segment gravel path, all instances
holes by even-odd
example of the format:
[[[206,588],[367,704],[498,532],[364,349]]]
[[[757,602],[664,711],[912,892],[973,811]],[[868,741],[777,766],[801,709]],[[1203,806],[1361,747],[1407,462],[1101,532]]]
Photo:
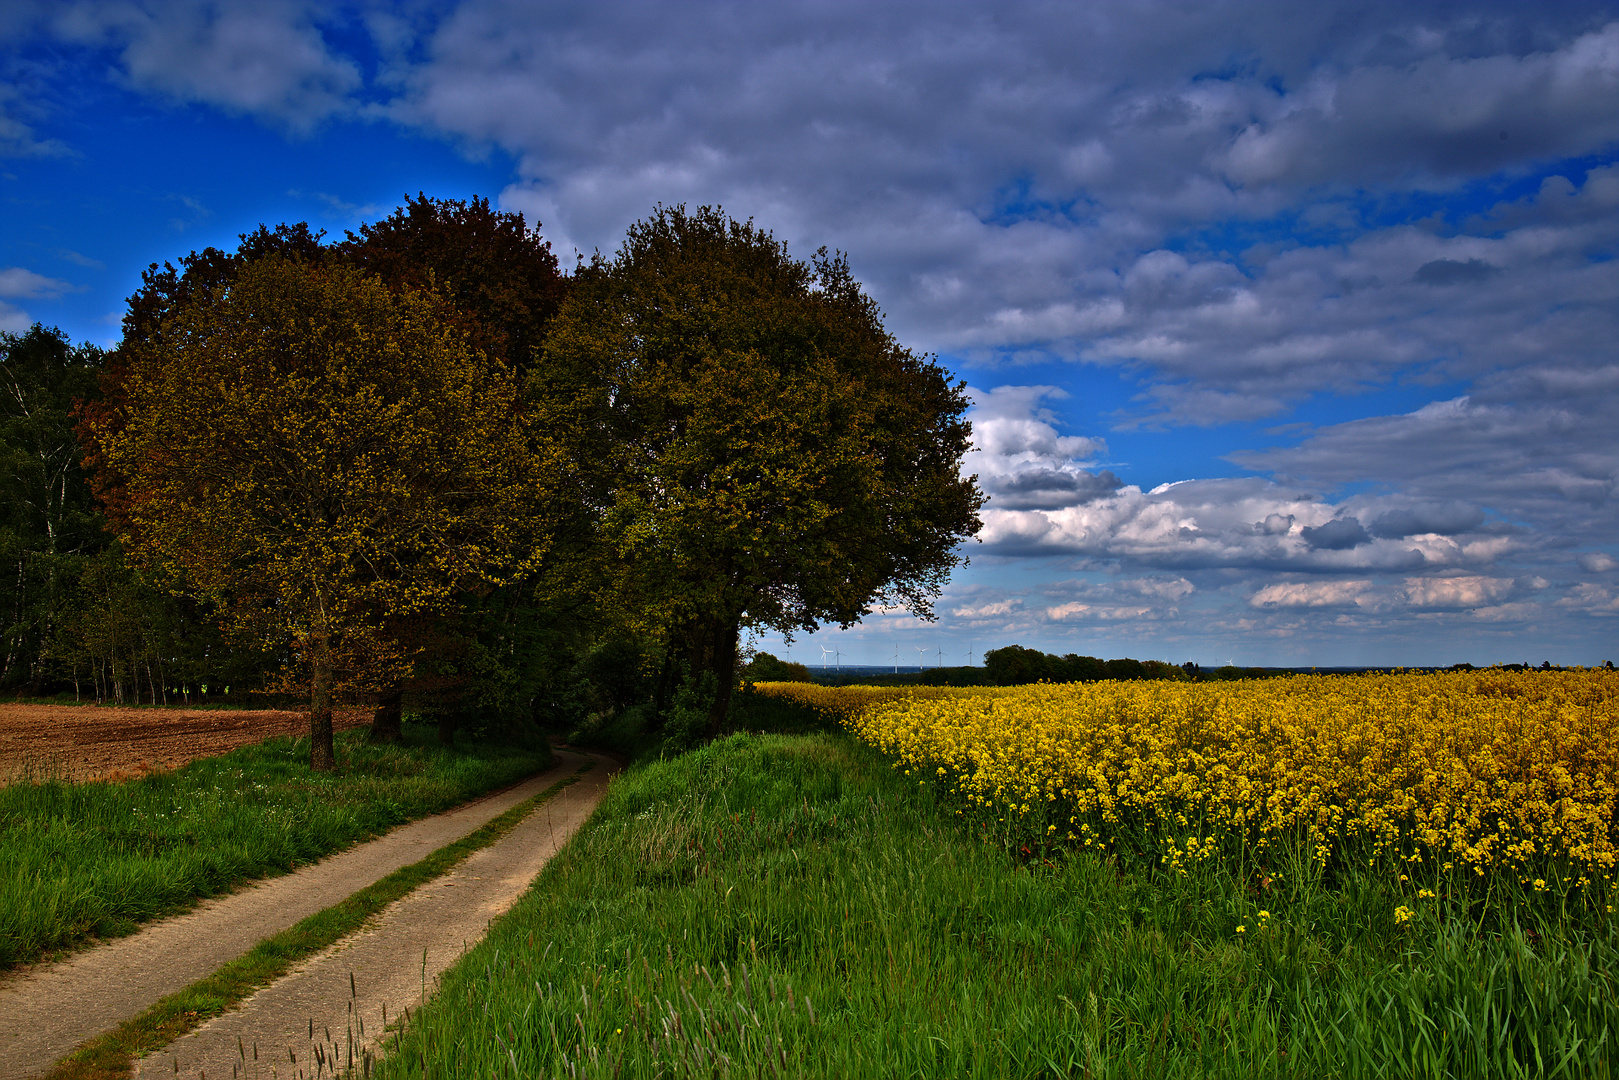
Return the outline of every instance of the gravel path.
[[[551,857],[593,812],[615,769],[606,760],[536,811],[498,842],[470,856],[460,867],[389,906],[366,929],[346,938],[198,1030],[136,1063],[135,1078],[234,1077],[286,1080],[332,1076],[353,1068],[355,1076],[368,1075],[364,1058],[380,1056],[386,1025],[431,997],[439,975],[484,935],[490,922],[511,908]]]
[[[41,1075],[70,1050],[247,952],[254,944],[461,837],[576,771],[585,757],[559,750],[555,767],[543,774],[450,811],[414,822],[285,876],[265,880],[228,895],[205,901],[190,912],[154,923],[132,935],[93,947],[58,963],[17,970],[0,977],[0,1080],[14,1080]],[[598,792],[609,771],[604,762],[561,795],[583,788]],[[555,820],[542,809],[524,823]],[[439,883],[469,872],[470,860]],[[520,830],[512,831],[495,848],[506,847]],[[417,892],[435,890],[436,882]],[[438,890],[454,894],[455,886]]]

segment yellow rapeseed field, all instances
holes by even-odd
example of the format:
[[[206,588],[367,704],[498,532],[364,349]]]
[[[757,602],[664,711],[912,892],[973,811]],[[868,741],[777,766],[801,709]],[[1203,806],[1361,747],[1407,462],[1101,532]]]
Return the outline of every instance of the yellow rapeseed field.
[[[1619,782],[1619,675],[1611,671],[1517,672],[1492,671],[1284,677],[1242,682],[1143,681],[999,688],[827,688],[798,684],[762,684],[759,689],[836,713],[850,729],[914,775],[930,777],[963,799],[967,811],[984,814],[1020,835],[1112,850],[1122,843],[1151,852],[1178,871],[1218,853],[1265,859],[1304,850],[1319,869],[1343,860],[1384,867],[1412,882],[1509,874],[1524,886],[1569,893],[1597,883],[1605,894],[1617,861],[1616,786]]]

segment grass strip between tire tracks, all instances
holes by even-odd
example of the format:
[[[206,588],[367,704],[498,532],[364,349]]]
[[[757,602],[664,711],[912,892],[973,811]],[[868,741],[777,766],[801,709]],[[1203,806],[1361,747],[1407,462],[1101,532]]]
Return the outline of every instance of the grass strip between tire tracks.
[[[46,1080],[122,1080],[131,1076],[135,1059],[169,1044],[231,1008],[256,991],[286,974],[294,964],[355,932],[388,905],[449,871],[475,852],[495,843],[545,802],[576,781],[596,763],[588,761],[580,769],[490,821],[468,835],[437,850],[417,862],[401,868],[343,900],[260,942],[245,954],[211,974],[162,999],[138,1015],[84,1045],[56,1063]]]

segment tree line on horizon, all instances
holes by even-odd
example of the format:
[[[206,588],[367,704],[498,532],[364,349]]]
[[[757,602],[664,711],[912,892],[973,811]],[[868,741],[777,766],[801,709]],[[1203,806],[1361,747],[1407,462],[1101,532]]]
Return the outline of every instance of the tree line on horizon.
[[[1014,644],[984,652],[982,666],[941,666],[914,671],[850,674],[819,672],[808,665],[783,660],[766,651],[755,655],[745,669],[745,677],[753,681],[794,681],[845,684],[853,682],[902,685],[996,686],[1152,679],[1185,680],[1216,680],[1262,678],[1279,673],[1274,669],[1227,666],[1208,670],[1193,662],[1177,665],[1163,661],[1126,658],[1109,659],[1073,654],[1052,654]]]
[[[1178,665],[1162,661],[1125,658],[1108,659],[1075,654],[1052,654],[1014,644],[985,652],[982,666],[941,666],[917,670],[875,671],[864,665],[860,671],[830,670],[782,659],[768,652],[756,652],[742,670],[746,682],[810,682],[829,685],[1017,686],[1044,683],[1060,684],[1106,681],[1162,680],[1183,681],[1230,681],[1264,679],[1317,670],[1334,673],[1396,670],[1385,667],[1319,668],[1285,667],[1244,667],[1230,664],[1206,668],[1192,660]],[[1537,666],[1527,662],[1491,664],[1489,670],[1546,672],[1571,670],[1548,660]],[[1399,670],[1434,672],[1459,672],[1481,670],[1471,663],[1461,662],[1442,667],[1413,667]],[[1613,671],[1613,661],[1607,661],[1602,669]]]
[[[375,737],[397,739],[402,712],[436,716],[446,738],[459,726],[556,725],[641,700],[663,718],[678,697],[718,730],[737,674],[739,637],[751,627],[789,633],[856,622],[873,603],[902,604],[925,618],[978,519],[983,494],[959,469],[970,440],[964,382],[896,341],[839,253],[795,260],[770,233],[711,208],[662,207],[631,227],[620,249],[564,272],[541,235],[518,214],[424,195],[333,243],[304,224],[259,227],[231,253],[210,248],[146,270],[124,316],[121,342],[106,352],[42,327],[0,338],[1,566],[8,567],[0,688],[153,703],[224,688],[303,695],[309,702],[314,767],[330,767],[333,705],[373,704]]]

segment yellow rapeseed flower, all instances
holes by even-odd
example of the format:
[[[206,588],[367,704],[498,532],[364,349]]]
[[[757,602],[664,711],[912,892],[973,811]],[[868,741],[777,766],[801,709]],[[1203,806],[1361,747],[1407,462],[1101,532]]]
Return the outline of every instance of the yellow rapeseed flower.
[[[1068,836],[1077,846],[1105,852],[1149,838],[1162,865],[1180,874],[1224,853],[1246,853],[1264,865],[1281,847],[1304,852],[1323,867],[1336,862],[1387,869],[1396,883],[1437,874],[1458,884],[1503,872],[1537,885],[1560,877],[1607,892],[1619,855],[1619,674],[1607,671],[1522,672],[1489,671],[1328,676],[1303,675],[1239,682],[1138,681],[1003,688],[821,687],[800,683],[759,685],[759,689],[822,710],[911,772],[924,769],[987,827],[1018,838]]]

